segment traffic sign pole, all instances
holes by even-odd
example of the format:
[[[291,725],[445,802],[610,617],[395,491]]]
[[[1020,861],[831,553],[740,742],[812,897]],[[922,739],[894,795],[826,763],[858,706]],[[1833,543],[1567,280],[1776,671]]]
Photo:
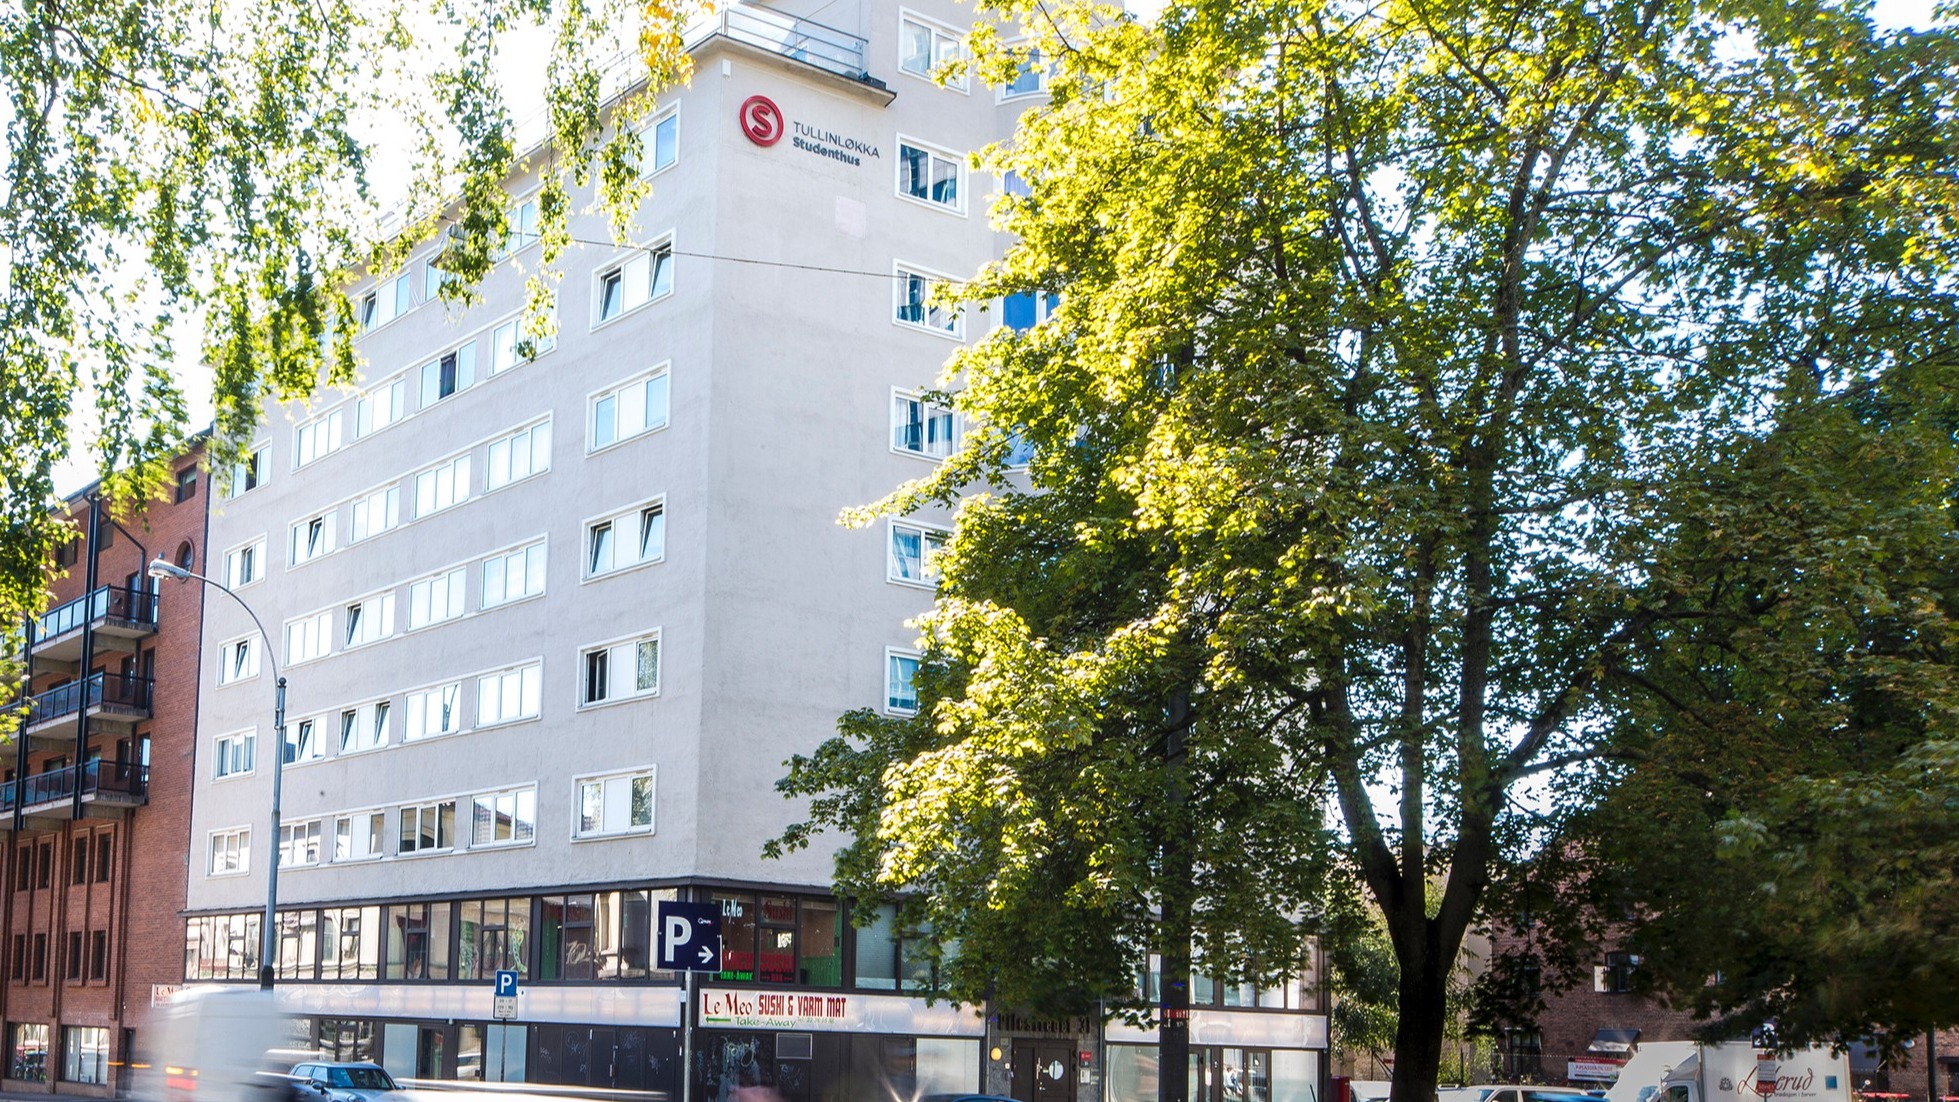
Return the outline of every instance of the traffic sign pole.
[[[682,1042],[682,1053],[683,1057],[681,1102],[691,1102],[693,1036],[695,1019],[695,971],[687,970],[683,975]]]

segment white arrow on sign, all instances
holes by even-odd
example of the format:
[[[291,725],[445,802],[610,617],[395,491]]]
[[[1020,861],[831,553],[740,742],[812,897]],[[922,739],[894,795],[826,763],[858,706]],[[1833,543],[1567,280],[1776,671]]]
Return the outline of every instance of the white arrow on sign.
[[[703,945],[699,950],[699,962],[706,963],[712,961],[714,956],[713,950],[709,947]]]

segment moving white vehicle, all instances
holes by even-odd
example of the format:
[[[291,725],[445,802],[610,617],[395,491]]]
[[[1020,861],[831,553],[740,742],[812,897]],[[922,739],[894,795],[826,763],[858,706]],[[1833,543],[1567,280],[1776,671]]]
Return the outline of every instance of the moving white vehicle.
[[[272,993],[252,988],[207,986],[186,988],[173,993],[168,1004],[154,1013],[144,1048],[152,1080],[142,1095],[167,1102],[285,1102],[292,1091],[287,1071],[294,1062],[291,1051],[282,1047],[290,1041],[291,1020],[277,1010]]]
[[[1664,1075],[1654,1102],[1851,1102],[1851,1078],[1846,1055],[1823,1048],[1805,1048],[1783,1055],[1742,1042],[1694,1046],[1694,1050]]]

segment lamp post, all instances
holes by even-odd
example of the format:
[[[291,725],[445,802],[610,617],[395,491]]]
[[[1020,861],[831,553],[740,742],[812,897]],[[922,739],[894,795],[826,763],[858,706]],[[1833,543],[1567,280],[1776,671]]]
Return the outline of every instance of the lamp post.
[[[265,645],[265,660],[270,663],[275,679],[274,742],[272,758],[272,791],[270,805],[270,831],[267,847],[267,890],[261,934],[259,976],[260,989],[269,991],[274,988],[276,970],[274,964],[281,819],[281,792],[286,725],[285,720],[286,681],[274,655],[274,642],[251,607],[231,589],[219,582],[158,557],[149,563],[147,574],[154,579],[171,578],[181,581],[197,581],[226,594],[250,617]]]

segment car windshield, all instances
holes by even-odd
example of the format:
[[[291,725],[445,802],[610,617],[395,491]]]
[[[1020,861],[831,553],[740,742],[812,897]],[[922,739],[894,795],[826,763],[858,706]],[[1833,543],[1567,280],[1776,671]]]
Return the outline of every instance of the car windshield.
[[[328,1068],[329,1082],[332,1087],[352,1089],[391,1091],[396,1089],[396,1085],[386,1071],[378,1067]]]

